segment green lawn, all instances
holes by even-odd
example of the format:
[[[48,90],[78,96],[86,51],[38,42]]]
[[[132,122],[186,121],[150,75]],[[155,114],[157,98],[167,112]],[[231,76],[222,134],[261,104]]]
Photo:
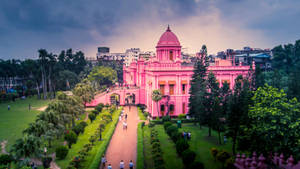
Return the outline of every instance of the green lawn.
[[[38,100],[35,95],[34,97],[28,98],[24,100],[18,99],[14,102],[9,102],[1,103],[0,106],[0,141],[6,140],[8,141],[7,146],[7,150],[9,150],[10,146],[13,145],[16,140],[22,137],[22,131],[26,128],[27,128],[29,123],[34,121],[36,117],[36,116],[40,111],[36,110],[41,107],[45,106],[51,101],[47,100]],[[7,108],[9,104],[11,108],[9,112]],[[29,104],[31,104],[31,109],[29,112],[28,106],[29,108]]]
[[[137,132],[137,160],[136,165],[137,167],[135,168],[139,169],[143,169],[145,168],[144,165],[144,155],[143,140],[143,134],[142,123],[141,121],[138,125]]]
[[[154,162],[152,156],[152,147],[150,142],[151,140],[150,130],[148,126],[149,125],[147,125],[143,127],[143,133],[144,131],[143,135],[144,133],[143,137],[144,157],[144,162],[145,166],[144,167],[148,169],[152,169],[156,168],[154,166]]]
[[[158,138],[160,141],[162,151],[166,169],[182,169],[184,166],[181,159],[177,154],[175,145],[174,143],[169,137],[166,133],[162,125],[156,125],[155,128],[158,132]]]
[[[209,150],[213,147],[224,150],[230,153],[232,153],[231,148],[232,144],[229,142],[225,145],[219,145],[218,142],[218,136],[217,132],[212,130],[212,136],[208,138],[208,128],[204,127],[200,130],[199,126],[195,126],[194,124],[190,123],[184,123],[182,127],[181,131],[191,132],[191,141],[189,141],[190,147],[190,149],[194,151],[197,155],[196,157],[196,161],[200,161],[204,164],[205,168],[214,169],[218,169],[222,168],[222,167],[221,163],[217,162],[215,162]]]

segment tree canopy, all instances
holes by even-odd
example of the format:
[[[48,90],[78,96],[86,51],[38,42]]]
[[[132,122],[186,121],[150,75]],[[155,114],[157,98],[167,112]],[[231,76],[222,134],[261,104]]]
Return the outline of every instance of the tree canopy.
[[[88,76],[88,78],[90,81],[94,81],[98,83],[99,86],[107,85],[111,85],[117,82],[117,72],[113,69],[109,67],[99,66],[95,66]]]

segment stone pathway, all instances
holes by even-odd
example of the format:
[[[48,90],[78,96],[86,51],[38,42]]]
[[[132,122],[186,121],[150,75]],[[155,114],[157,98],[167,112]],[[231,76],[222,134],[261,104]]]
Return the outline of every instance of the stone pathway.
[[[52,162],[50,164],[50,169],[60,169],[60,168],[55,162],[55,160],[56,156],[54,152],[51,156],[52,156]]]
[[[135,168],[136,166],[137,144],[137,125],[139,121],[139,119],[137,109],[135,106],[131,106],[130,112],[128,106],[124,108],[124,114],[128,114],[127,122],[128,126],[127,130],[123,129],[123,125],[122,122],[118,122],[117,126],[110,142],[106,153],[107,164],[111,164],[113,169],[115,169],[119,168],[120,161],[123,160],[125,164],[125,169],[129,169],[129,161],[132,160],[134,164]],[[124,116],[123,119],[125,118]]]
[[[87,122],[89,118],[88,116],[89,114],[86,110],[85,114],[86,114],[84,121]]]
[[[45,111],[46,110],[48,106],[45,106],[37,108],[38,111]]]

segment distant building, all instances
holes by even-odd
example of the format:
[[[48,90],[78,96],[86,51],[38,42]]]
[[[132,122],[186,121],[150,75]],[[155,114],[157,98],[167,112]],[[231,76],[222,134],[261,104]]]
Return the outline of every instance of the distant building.
[[[131,62],[136,61],[140,58],[139,57],[140,53],[141,53],[140,48],[129,48],[131,49],[127,49],[125,53],[125,60],[124,62],[126,66],[130,65]]]
[[[120,60],[118,61],[124,60],[125,56],[125,53],[110,53],[110,48],[108,47],[98,47],[98,51],[96,55],[96,59],[99,60],[101,59],[106,60]]]
[[[109,47],[98,47],[98,53],[109,53],[110,50]]]
[[[231,60],[232,64],[237,65],[251,65],[253,61],[254,61],[256,65],[259,65],[261,69],[266,70],[268,70],[272,68],[271,65],[271,50],[269,49],[263,49],[257,48],[245,47],[241,50],[238,50],[228,49],[225,51],[218,52],[216,56],[215,57],[220,59],[224,59]]]
[[[155,55],[153,52],[143,52],[145,53],[140,53],[139,55],[139,59],[143,59],[147,61],[148,60],[156,56]]]
[[[18,86],[22,86],[22,88],[25,84],[24,83],[25,79],[20,77],[10,77],[6,78],[4,77],[0,77],[0,91],[7,91],[7,90]]]

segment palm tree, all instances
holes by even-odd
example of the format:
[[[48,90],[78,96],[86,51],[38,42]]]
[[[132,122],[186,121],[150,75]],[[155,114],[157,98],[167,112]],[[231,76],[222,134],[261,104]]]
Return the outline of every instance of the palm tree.
[[[11,151],[16,158],[18,160],[19,160],[24,157],[26,160],[26,158],[35,157],[40,157],[42,153],[42,148],[41,150],[42,144],[41,139],[32,135],[26,135],[22,138],[17,140],[15,144],[12,147]]]
[[[45,49],[41,49],[37,52],[39,52],[39,62],[41,67],[42,79],[43,91],[44,99],[47,99],[47,88],[46,73],[46,67],[48,60],[47,62],[48,53]]]
[[[156,102],[157,106],[158,118],[159,116],[159,109],[158,102],[162,99],[162,95],[160,91],[161,90],[156,90],[158,89],[152,91],[152,99],[155,103]]]

